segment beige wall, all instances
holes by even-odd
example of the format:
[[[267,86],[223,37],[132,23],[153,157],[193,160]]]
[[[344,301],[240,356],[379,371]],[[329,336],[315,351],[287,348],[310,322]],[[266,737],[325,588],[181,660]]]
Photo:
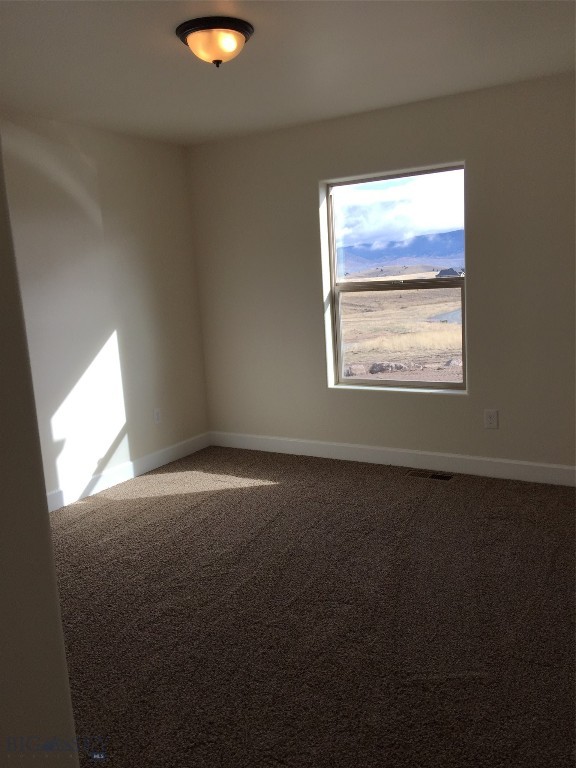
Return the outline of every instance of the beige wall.
[[[9,200],[24,306],[48,492],[62,487],[71,473],[90,489],[90,477],[211,430],[561,464],[574,464],[574,82],[571,76],[558,76],[192,148],[188,152],[189,188],[183,150],[169,145],[13,116],[1,123]],[[336,390],[327,388],[319,225],[319,185],[322,180],[462,161],[467,163],[468,395]],[[501,429],[485,431],[481,414],[486,407],[500,409]],[[113,395],[121,401],[110,424],[100,429]],[[98,393],[98,381],[103,375],[113,391]],[[162,408],[162,424],[153,424],[153,408]],[[202,341],[206,363],[208,405],[205,400]],[[199,284],[202,309],[201,319],[195,295]],[[80,455],[80,470],[67,460]]]
[[[204,432],[207,428],[202,353],[191,242],[191,226],[184,150],[160,143],[118,136],[106,132],[11,116],[1,123],[8,198],[29,344],[47,490],[64,489],[66,503],[90,487],[92,476],[161,450]],[[154,423],[153,409],[161,408],[161,424]]]
[[[43,755],[29,751],[14,752],[15,745],[11,738],[74,739],[74,730],[61,626],[48,516],[28,354],[5,195],[3,170],[0,162],[0,259],[2,279],[0,284],[2,371],[0,378],[0,398],[2,417],[0,436],[0,477],[2,492],[0,523],[0,611],[2,627],[0,633],[0,721],[1,725],[0,764],[13,764],[27,768],[43,760]],[[78,766],[76,757],[63,752],[51,754],[50,765]]]
[[[189,150],[195,228],[194,239],[200,283],[210,425],[215,430],[561,464],[574,464],[574,79],[566,75],[469,93],[251,137],[208,144]],[[319,229],[319,183],[323,180],[448,163],[466,162],[468,395],[336,390],[327,387]],[[486,432],[481,421],[484,407],[500,409],[500,430]]]

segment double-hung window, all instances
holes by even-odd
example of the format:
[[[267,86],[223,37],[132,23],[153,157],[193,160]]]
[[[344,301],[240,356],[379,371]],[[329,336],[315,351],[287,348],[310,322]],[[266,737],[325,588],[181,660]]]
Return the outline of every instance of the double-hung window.
[[[333,382],[337,385],[455,389],[464,389],[466,385],[465,331],[464,167],[458,166],[399,175],[328,184],[328,207],[331,331],[330,346],[333,352]]]

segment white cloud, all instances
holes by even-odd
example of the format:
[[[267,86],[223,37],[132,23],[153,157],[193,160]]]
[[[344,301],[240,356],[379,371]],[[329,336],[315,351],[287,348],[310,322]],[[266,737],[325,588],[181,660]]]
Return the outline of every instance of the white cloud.
[[[337,186],[333,188],[333,198],[337,245],[353,245],[363,243],[377,243],[382,246],[391,241],[405,241],[418,235],[445,232],[464,228],[464,170],[458,169],[401,178]]]

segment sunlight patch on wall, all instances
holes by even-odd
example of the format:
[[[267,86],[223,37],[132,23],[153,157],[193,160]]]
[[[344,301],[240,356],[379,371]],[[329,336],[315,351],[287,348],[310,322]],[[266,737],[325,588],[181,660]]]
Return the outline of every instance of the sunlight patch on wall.
[[[73,502],[82,495],[94,476],[100,474],[111,461],[125,461],[129,459],[128,437],[125,433],[126,418],[117,334],[115,330],[51,419],[52,434],[55,442],[63,441],[63,447],[56,461],[59,488],[63,495],[63,504]]]

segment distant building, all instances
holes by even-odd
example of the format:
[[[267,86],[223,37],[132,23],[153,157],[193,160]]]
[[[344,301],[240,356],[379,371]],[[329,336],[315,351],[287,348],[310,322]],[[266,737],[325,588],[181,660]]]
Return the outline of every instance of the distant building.
[[[437,278],[448,277],[455,277],[464,276],[464,271],[458,271],[452,268],[446,268],[440,270],[436,276]]]

